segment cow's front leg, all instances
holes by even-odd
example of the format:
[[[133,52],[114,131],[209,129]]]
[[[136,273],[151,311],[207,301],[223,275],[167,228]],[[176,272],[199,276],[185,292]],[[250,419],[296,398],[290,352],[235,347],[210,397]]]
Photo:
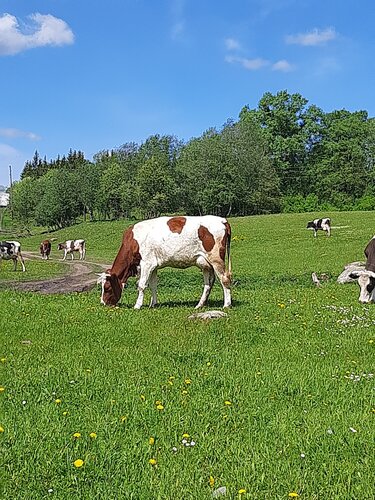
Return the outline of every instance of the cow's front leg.
[[[150,308],[154,307],[157,303],[157,273],[156,268],[151,274],[149,280],[149,285],[151,292],[152,296],[151,297]]]
[[[134,309],[139,309],[142,307],[144,298],[144,293],[146,288],[147,288],[149,281],[151,275],[154,270],[154,267],[146,266],[145,266],[141,264],[141,269],[140,278],[138,282],[138,296]]]

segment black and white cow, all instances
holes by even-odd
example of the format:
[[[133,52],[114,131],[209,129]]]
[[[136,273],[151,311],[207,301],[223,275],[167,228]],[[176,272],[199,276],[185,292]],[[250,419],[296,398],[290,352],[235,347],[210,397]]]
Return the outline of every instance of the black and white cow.
[[[306,228],[309,229],[313,229],[314,231],[314,237],[318,236],[317,235],[317,231],[320,230],[325,231],[327,232],[327,236],[330,236],[331,230],[331,222],[330,218],[322,218],[318,219],[314,219],[313,221],[308,222]]]
[[[17,241],[0,241],[0,260],[13,260],[14,266],[14,272],[17,268],[17,261],[19,260],[21,263],[23,273],[26,269],[25,268],[24,261],[23,257],[21,253],[21,244]]]
[[[74,260],[74,252],[79,252],[80,257],[80,261],[85,259],[85,254],[86,250],[85,241],[84,239],[78,239],[76,240],[68,240],[63,243],[58,244],[58,250],[64,250],[64,256],[62,260],[66,259],[67,254],[71,254],[71,259]]]
[[[375,235],[367,245],[364,251],[365,255],[367,259],[364,270],[357,270],[350,273],[350,278],[358,280],[358,284],[360,288],[360,292],[359,301],[363,303],[375,302]]]

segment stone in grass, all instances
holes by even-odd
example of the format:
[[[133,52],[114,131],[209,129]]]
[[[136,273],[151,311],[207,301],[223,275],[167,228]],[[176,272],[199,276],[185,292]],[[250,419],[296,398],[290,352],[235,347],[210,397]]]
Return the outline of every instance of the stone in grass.
[[[222,311],[213,310],[211,311],[202,312],[198,313],[195,313],[189,316],[188,319],[193,320],[197,319],[206,320],[219,318],[228,316],[226,315],[228,314]]]
[[[223,486],[218,488],[212,492],[212,496],[213,498],[217,498],[221,496],[225,496],[227,492],[227,490],[225,486]]]

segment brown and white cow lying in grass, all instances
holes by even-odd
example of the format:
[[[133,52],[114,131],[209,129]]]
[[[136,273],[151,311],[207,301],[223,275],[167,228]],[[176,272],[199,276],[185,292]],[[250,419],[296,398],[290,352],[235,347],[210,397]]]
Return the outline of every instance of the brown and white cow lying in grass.
[[[157,270],[164,267],[183,268],[197,266],[203,271],[204,289],[196,308],[200,308],[206,304],[216,277],[220,280],[224,294],[224,307],[229,307],[231,303],[231,271],[230,248],[231,228],[226,219],[209,215],[200,217],[187,216],[163,217],[140,222],[130,227],[124,232],[122,244],[110,270],[100,275],[98,281],[102,286],[101,303],[113,306],[119,302],[123,288],[129,277],[139,275],[138,290],[138,296],[134,309],[140,309],[143,303],[145,289],[149,286],[152,294],[150,308],[157,304]],[[225,257],[227,251],[228,257],[228,270],[225,265]]]
[[[58,244],[58,250],[64,250],[64,256],[62,260],[65,260],[67,255],[70,254],[71,256],[71,260],[74,260],[74,255],[73,257],[74,252],[79,252],[80,256],[80,260],[84,260],[85,258],[86,247],[85,246],[85,240],[83,239],[79,239],[75,240],[68,240],[63,243]]]
[[[45,240],[41,242],[40,247],[40,252],[42,256],[42,259],[46,260],[48,259],[51,252],[51,241],[47,240]]]
[[[364,251],[365,255],[367,259],[364,270],[357,270],[350,273],[350,278],[358,280],[358,284],[360,288],[360,292],[359,301],[363,303],[375,302],[375,235],[367,245]]]
[[[13,260],[14,266],[14,272],[17,268],[18,259],[21,263],[23,273],[26,269],[25,268],[24,261],[23,257],[21,253],[21,244],[17,241],[0,241],[0,260]]]

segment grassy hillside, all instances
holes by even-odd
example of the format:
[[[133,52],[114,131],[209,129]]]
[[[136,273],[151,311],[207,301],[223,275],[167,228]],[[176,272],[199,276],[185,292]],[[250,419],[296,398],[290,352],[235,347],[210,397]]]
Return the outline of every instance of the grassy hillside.
[[[311,215],[301,214],[262,216],[231,220],[233,232],[234,304],[226,319],[198,322],[187,320],[201,294],[202,278],[198,269],[159,271],[159,308],[133,311],[136,296],[135,279],[128,285],[119,308],[100,307],[98,289],[89,293],[52,296],[0,291],[0,498],[71,498],[198,499],[211,498],[214,490],[225,485],[228,498],[285,499],[294,493],[305,499],[373,499],[375,416],[374,388],[375,306],[358,304],[358,286],[336,284],[335,279],[347,262],[363,259],[363,249],[375,231],[374,213],[330,213],[334,228],[330,239],[320,232],[316,239],[304,228]],[[58,239],[84,237],[87,242],[87,260],[111,262],[118,249],[125,222],[81,224],[57,234]],[[216,283],[210,301],[210,309],[222,306],[222,291]],[[311,272],[326,273],[330,279],[317,289],[311,282]],[[24,250],[35,250],[42,238],[38,235],[22,240]],[[3,262],[0,279],[4,279],[4,268],[12,264]],[[39,262],[47,267],[54,262]]]

